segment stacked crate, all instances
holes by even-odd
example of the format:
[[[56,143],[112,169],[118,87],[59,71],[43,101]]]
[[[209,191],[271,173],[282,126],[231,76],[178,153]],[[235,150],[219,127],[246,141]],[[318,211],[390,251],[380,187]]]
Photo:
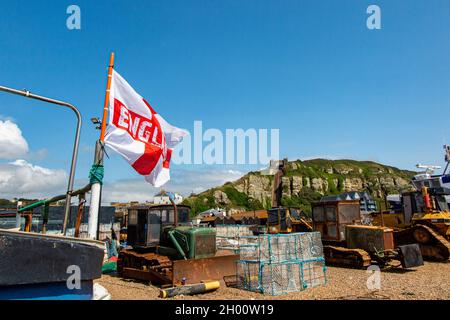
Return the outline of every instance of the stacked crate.
[[[304,289],[326,284],[326,270],[320,233],[316,232],[310,232],[308,233],[278,234],[274,235],[261,235],[257,237],[257,242],[241,248],[241,257],[237,264],[237,284],[239,288],[270,295],[277,295],[301,291]]]
[[[253,233],[248,225],[221,225],[215,227],[216,233],[216,245],[219,250],[232,250],[236,253],[239,253],[241,246],[245,245],[247,238],[252,238]]]
[[[253,226],[247,225],[219,225],[215,227],[216,231],[216,235],[222,237],[235,238],[233,237],[249,236],[253,235],[251,228]]]

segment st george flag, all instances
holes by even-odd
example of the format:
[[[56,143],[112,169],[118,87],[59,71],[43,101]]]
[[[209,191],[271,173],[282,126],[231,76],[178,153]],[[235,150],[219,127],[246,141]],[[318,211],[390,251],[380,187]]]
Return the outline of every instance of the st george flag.
[[[158,114],[154,110],[146,100],[141,96],[115,71],[113,71],[111,82],[109,106],[110,106],[109,121],[105,138],[105,144],[118,153],[122,155],[135,170],[140,174],[144,176],[146,181],[156,187],[160,187],[170,180],[169,167],[173,148],[189,133],[184,130],[180,129],[173,126],[168,123]]]

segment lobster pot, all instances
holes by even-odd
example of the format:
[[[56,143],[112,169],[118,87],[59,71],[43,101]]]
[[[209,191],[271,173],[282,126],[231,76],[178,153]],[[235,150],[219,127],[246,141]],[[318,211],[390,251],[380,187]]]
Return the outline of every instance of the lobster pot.
[[[231,250],[238,254],[243,254],[246,259],[252,259],[257,260],[258,258],[259,247],[258,242],[258,237],[252,236],[244,236],[242,237],[231,238],[225,237],[216,237],[216,242],[218,250]]]
[[[255,246],[259,248],[259,238],[256,236],[243,236],[238,239],[238,243],[239,247],[242,247]]]
[[[266,262],[286,262],[296,260],[309,260],[323,257],[323,249],[321,240],[321,236],[319,232],[310,232],[306,233],[276,234],[259,235],[259,245],[260,247],[258,260]]]
[[[216,236],[224,237],[228,237],[232,238],[246,236],[251,236],[254,234],[253,233],[250,229],[251,225],[219,225],[215,227],[216,231]]]
[[[258,261],[259,253],[259,246],[256,244],[249,243],[247,244],[243,244],[239,246],[239,248],[236,253],[240,254],[240,260]]]
[[[235,226],[227,225],[216,227],[216,245],[219,250],[232,250],[239,255],[241,246],[245,246],[249,244],[254,244],[258,243],[258,237],[253,236],[253,234],[249,227],[250,226],[246,226],[234,225]]]
[[[263,262],[274,262],[272,263],[283,262],[297,259],[296,246],[296,238],[295,234],[280,234],[272,235],[260,235],[260,253],[259,260]]]
[[[261,235],[257,237],[244,237],[240,238],[239,249],[240,259],[237,263],[237,286],[242,289],[261,293],[269,295],[279,295],[293,292],[297,292],[310,288],[326,284],[326,270],[320,233],[316,232],[311,232],[307,233],[300,233],[265,235]]]
[[[235,251],[238,250],[239,246],[237,245],[239,244],[237,239],[220,236],[216,236],[216,247],[220,250],[231,250]]]
[[[321,239],[321,234],[318,232],[310,232],[308,233],[300,233],[296,234],[296,251],[297,259],[304,260],[312,260],[320,258],[323,258],[323,247]]]
[[[237,288],[249,291],[257,292],[261,292],[260,273],[260,264],[256,261],[245,261],[239,260],[237,263],[236,273],[237,275],[236,280],[237,278]]]
[[[273,263],[262,263],[255,261],[239,261],[237,264],[237,286],[241,289],[260,293],[273,296],[302,291],[306,289],[326,284],[326,268],[323,259],[315,261],[296,261]]]
[[[246,236],[242,236],[233,238],[225,237],[216,237],[217,241],[217,248],[222,249],[232,250],[237,254],[241,255],[240,260],[250,260],[269,263],[284,262],[299,260],[311,260],[323,257],[323,249],[320,232],[309,232],[307,233],[277,234],[272,235]]]
[[[303,262],[301,267],[302,279],[304,288],[311,288],[323,285],[325,285],[327,280],[326,277],[326,268],[324,260],[317,260],[315,261],[311,261]]]

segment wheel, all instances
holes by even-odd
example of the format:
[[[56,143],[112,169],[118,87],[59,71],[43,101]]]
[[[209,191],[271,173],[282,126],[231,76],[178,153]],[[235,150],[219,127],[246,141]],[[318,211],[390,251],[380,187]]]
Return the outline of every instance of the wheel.
[[[423,244],[429,243],[431,239],[431,235],[430,234],[427,230],[421,228],[417,228],[413,233],[414,238],[418,243]]]

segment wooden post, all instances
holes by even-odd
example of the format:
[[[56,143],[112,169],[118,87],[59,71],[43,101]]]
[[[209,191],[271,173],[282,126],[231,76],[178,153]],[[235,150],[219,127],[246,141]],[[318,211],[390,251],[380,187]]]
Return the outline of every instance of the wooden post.
[[[110,58],[108,70],[108,74],[106,90],[104,104],[102,120],[101,126],[100,141],[104,141],[104,140],[106,125],[108,110],[111,83],[112,75],[114,64],[114,52],[112,52],[110,56]]]
[[[43,212],[42,217],[43,220],[42,225],[42,234],[46,234],[47,230],[48,219],[49,209],[49,203],[46,203],[43,208]]]
[[[31,232],[32,224],[33,215],[33,211],[31,210],[27,212],[26,213],[25,215],[26,219],[26,223],[24,229],[25,232]]]
[[[79,238],[80,228],[83,214],[85,201],[85,194],[83,193],[79,195],[79,203],[78,207],[77,216],[76,220],[74,237]]]

